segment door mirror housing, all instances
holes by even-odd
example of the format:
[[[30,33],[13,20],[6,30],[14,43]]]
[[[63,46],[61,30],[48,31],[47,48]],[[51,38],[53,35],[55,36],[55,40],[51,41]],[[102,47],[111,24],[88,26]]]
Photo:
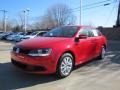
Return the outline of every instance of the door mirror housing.
[[[87,35],[79,35],[79,39],[86,39],[87,37]]]
[[[86,39],[87,37],[87,35],[79,35],[79,37],[75,37],[75,42],[79,42],[79,39]]]

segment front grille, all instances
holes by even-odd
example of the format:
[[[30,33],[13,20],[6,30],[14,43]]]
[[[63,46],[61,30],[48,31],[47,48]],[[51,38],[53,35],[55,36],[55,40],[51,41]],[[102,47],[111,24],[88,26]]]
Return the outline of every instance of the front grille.
[[[23,70],[32,72],[36,72],[45,71],[46,69],[44,67],[40,66],[35,66],[24,64],[20,62],[16,61],[12,59],[11,58],[12,63],[17,67],[22,69]]]
[[[30,50],[17,47],[13,47],[13,51],[17,53],[27,54],[31,51]]]

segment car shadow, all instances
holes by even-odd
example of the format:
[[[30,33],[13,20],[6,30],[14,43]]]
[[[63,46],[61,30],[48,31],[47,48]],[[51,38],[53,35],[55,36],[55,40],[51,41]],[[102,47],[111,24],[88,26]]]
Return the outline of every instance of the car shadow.
[[[39,84],[41,84],[51,82],[58,80],[60,80],[54,76],[56,75],[41,75],[29,74],[22,72],[17,69],[9,62],[8,63],[0,64],[0,90],[11,90],[16,89],[23,88],[36,85]]]
[[[107,57],[103,58],[105,59],[99,60],[96,58],[85,63],[81,65],[78,65],[75,69],[75,70],[83,66],[88,68],[91,67],[96,68],[97,66],[98,70],[106,70],[112,72],[110,71],[115,71],[120,70],[120,46],[119,48],[120,44],[120,41],[119,43],[117,42],[109,41],[108,44],[106,52],[106,55],[105,56]]]
[[[110,51],[106,53],[106,57],[105,58],[101,60],[97,59],[96,58],[85,63],[77,66],[77,67],[74,68],[73,73],[75,73],[79,75],[84,75],[86,77],[90,77],[88,79],[95,77],[95,74],[97,78],[97,75],[102,74],[102,72],[104,72],[106,76],[106,73],[109,73],[120,72],[120,51],[116,51],[112,52]]]
[[[98,67],[98,70],[106,70],[112,72],[110,71],[115,71],[120,70],[120,51],[114,50],[110,51],[109,49],[106,53],[105,58],[101,60],[100,60],[96,58],[87,62],[83,64],[79,65],[73,69],[75,70],[83,66],[88,68],[91,67],[95,68]]]

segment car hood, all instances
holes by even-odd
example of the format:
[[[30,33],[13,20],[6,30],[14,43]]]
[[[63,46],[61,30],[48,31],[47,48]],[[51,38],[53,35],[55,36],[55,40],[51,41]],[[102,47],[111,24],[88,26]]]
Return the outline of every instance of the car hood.
[[[39,37],[35,38],[22,41],[16,44],[17,47],[22,47],[28,49],[32,49],[45,48],[49,48],[58,47],[59,45],[63,45],[70,42],[71,40],[71,38],[64,38],[60,37],[62,38],[54,37]]]

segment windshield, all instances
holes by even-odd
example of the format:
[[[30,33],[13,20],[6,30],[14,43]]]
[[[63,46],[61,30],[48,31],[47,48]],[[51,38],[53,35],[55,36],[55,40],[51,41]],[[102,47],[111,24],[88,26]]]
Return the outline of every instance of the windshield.
[[[48,32],[43,35],[45,37],[73,37],[77,31],[77,27],[73,26],[68,26],[64,27],[56,28]]]

